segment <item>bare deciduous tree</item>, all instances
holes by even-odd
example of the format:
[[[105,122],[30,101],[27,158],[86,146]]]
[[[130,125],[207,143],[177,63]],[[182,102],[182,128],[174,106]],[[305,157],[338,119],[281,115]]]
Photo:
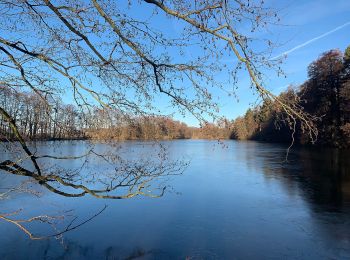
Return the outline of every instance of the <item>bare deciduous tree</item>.
[[[59,112],[55,105],[63,93],[72,97],[81,115],[87,118],[96,105],[119,112],[124,119],[131,120],[136,115],[150,115],[158,113],[157,103],[159,98],[167,97],[172,106],[183,114],[190,113],[203,123],[210,117],[219,117],[218,104],[215,98],[219,90],[233,96],[239,76],[244,74],[251,79],[251,88],[264,99],[273,99],[293,120],[300,120],[312,137],[317,133],[310,118],[298,106],[292,106],[275,96],[264,86],[262,71],[267,68],[278,69],[278,61],[268,59],[273,43],[269,40],[254,38],[254,32],[266,29],[270,23],[275,23],[279,20],[273,11],[265,7],[263,1],[220,0],[174,1],[141,0],[124,2],[105,0],[77,1],[55,0],[0,0],[1,27],[0,32],[0,74],[1,96],[7,88],[18,92],[31,90],[40,105],[23,126],[33,135],[38,134],[38,124],[54,124],[53,131],[59,131],[63,127],[55,123]],[[123,159],[115,153],[107,155],[98,154],[93,148],[81,156],[65,157],[36,154],[22,136],[16,117],[20,110],[14,103],[11,111],[0,106],[1,128],[10,130],[14,138],[4,149],[21,149],[22,157],[8,158],[0,162],[0,169],[5,173],[28,177],[49,190],[64,196],[75,197],[90,195],[99,198],[121,199],[142,195],[150,195],[147,191],[151,181],[161,176],[181,172],[186,164],[180,161],[170,162],[162,148],[158,160],[133,162]],[[52,167],[43,167],[42,160],[82,159],[90,156],[99,157],[117,165],[114,175],[99,173],[99,188],[89,187],[89,180],[77,173]],[[44,113],[50,116],[50,122],[41,122],[40,117]],[[177,31],[161,25],[162,21],[175,26]],[[214,77],[218,72],[226,75],[223,80]],[[163,194],[165,188],[161,188],[156,197]],[[121,188],[126,193],[117,193]]]

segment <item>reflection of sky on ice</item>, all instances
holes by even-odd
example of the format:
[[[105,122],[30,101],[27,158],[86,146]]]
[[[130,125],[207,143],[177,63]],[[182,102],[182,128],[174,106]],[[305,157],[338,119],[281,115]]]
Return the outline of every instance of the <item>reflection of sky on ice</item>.
[[[108,208],[97,218],[76,230],[66,234],[64,238],[68,248],[65,252],[62,246],[53,239],[49,241],[29,241],[25,235],[14,226],[4,223],[0,226],[2,235],[0,239],[0,256],[18,256],[21,251],[23,256],[63,256],[81,258],[91,258],[103,256],[126,258],[130,256],[143,255],[147,258],[182,258],[189,257],[226,259],[234,257],[255,259],[263,256],[267,258],[281,258],[285,257],[306,259],[325,258],[345,258],[350,256],[349,236],[350,232],[350,183],[348,155],[346,151],[297,149],[293,150],[289,156],[289,163],[284,163],[286,146],[249,142],[226,141],[227,148],[213,141],[191,140],[183,140],[171,142],[165,142],[169,147],[170,158],[177,158],[181,155],[191,160],[191,164],[183,175],[170,177],[166,183],[172,187],[161,199],[155,199],[140,197],[129,200],[100,200],[89,197],[70,199],[46,192],[39,199],[26,195],[14,196],[13,200],[1,200],[2,210],[8,210],[22,207],[24,216],[31,216],[36,214],[61,212],[65,210],[74,209],[74,213],[82,220],[94,214],[107,204]],[[143,151],[149,154],[155,149],[146,142],[125,142],[125,157],[132,151]],[[77,154],[84,150],[84,142],[76,142],[74,146],[67,142],[60,146],[62,154],[70,153]],[[91,169],[100,170],[103,164],[91,161]],[[54,148],[44,148],[48,154]],[[104,145],[98,145],[97,149],[103,150]],[[64,167],[72,167],[68,161]]]

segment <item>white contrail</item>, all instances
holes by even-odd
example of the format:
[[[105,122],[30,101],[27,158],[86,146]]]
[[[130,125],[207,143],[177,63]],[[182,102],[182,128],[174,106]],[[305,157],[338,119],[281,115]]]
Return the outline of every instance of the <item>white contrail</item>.
[[[272,60],[274,60],[291,53],[305,46],[310,44],[311,43],[327,36],[349,25],[350,25],[350,21],[333,29],[327,32],[305,42],[293,48],[278,55],[272,58]]]

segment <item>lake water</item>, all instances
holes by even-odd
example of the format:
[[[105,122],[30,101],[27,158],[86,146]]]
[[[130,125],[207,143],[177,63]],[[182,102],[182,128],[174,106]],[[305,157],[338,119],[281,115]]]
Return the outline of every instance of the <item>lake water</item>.
[[[268,144],[249,141],[245,142],[226,141],[221,144],[215,141],[193,140],[165,141],[171,158],[180,157],[190,159],[190,164],[183,174],[166,179],[171,188],[160,198],[137,197],[132,199],[118,200],[103,200],[88,196],[81,198],[66,198],[47,191],[39,198],[26,194],[15,195],[9,200],[0,200],[2,214],[22,207],[24,216],[31,216],[74,209],[74,214],[83,220],[96,213],[107,204],[107,208],[101,215],[77,229],[65,234],[62,241],[54,239],[39,241],[31,240],[15,226],[0,220],[0,259],[193,259],[350,259],[350,152],[331,149],[312,148],[293,148],[288,157],[288,162],[284,162],[287,145]],[[37,150],[48,153],[59,150],[71,154],[81,154],[88,144],[84,141],[55,143],[48,142],[39,144]],[[152,151],[153,146],[146,142],[127,142],[122,145],[132,151],[140,149]],[[2,175],[2,188],[21,178]],[[43,233],[51,231],[47,225],[32,228]],[[72,166],[69,162],[60,161],[68,168]],[[98,144],[98,149],[102,150],[108,145]],[[99,162],[94,162],[91,167],[99,168]],[[8,156],[2,151],[2,157]]]

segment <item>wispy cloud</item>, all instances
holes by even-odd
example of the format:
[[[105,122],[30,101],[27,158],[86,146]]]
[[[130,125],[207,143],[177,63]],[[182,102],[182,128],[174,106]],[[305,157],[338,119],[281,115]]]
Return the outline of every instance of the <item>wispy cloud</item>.
[[[303,43],[298,45],[293,48],[278,55],[272,58],[272,60],[274,60],[286,55],[287,55],[293,52],[310,44],[333,33],[344,28],[345,27],[350,25],[350,21],[344,24],[337,27],[329,31],[311,39]]]

